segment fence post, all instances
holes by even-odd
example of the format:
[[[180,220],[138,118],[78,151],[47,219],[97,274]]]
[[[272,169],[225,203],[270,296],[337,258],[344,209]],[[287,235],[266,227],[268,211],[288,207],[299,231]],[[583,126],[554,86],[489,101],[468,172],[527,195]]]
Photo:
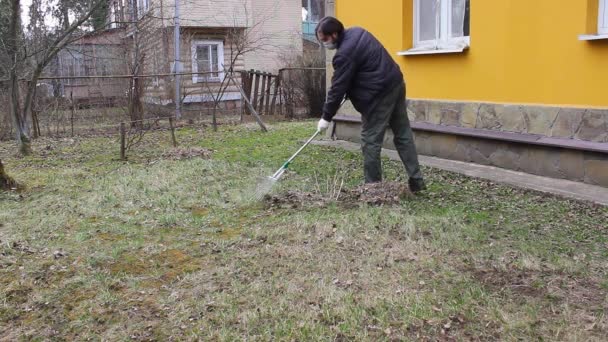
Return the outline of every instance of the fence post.
[[[126,138],[126,134],[125,123],[121,121],[120,126],[120,160],[125,161],[126,159],[126,148],[125,144]]]
[[[71,126],[71,135],[73,138],[74,134],[74,122],[75,110],[75,106],[73,98],[73,94],[74,93],[70,92],[71,112],[70,122]]]
[[[173,122],[173,118],[171,117],[169,117],[169,122],[171,133],[172,140],[173,146],[173,147],[177,147],[177,143],[175,134]]]
[[[260,82],[260,76],[258,72],[256,70],[254,74],[253,72],[253,77],[255,78],[253,92],[253,99],[252,106],[254,110],[258,110],[257,104],[258,102],[258,93]]]
[[[266,95],[265,96],[264,113],[267,114],[269,113],[270,101],[270,97],[271,85],[273,78],[275,79],[275,83],[276,81],[276,77],[273,77],[274,76],[270,73],[269,72],[268,77],[267,86],[265,90]]]
[[[274,115],[275,113],[275,108],[280,87],[281,78],[283,70],[279,70],[277,77],[276,75],[275,83],[274,92],[271,103],[270,110],[270,115]]]
[[[40,135],[39,121],[38,116],[37,109],[33,108],[31,109],[32,121],[33,134],[32,138],[35,139],[37,139],[41,134]]]
[[[247,71],[241,71],[241,86],[244,90],[246,95],[248,92],[248,88],[247,83],[248,85],[247,75]],[[246,108],[244,104],[244,101],[241,96],[241,101],[240,106],[241,104],[240,117],[240,122],[242,123],[244,119],[244,115],[246,110]]]
[[[265,93],[266,85],[268,80],[267,73],[263,72],[261,74],[262,81],[261,82],[260,96],[258,105],[256,108],[259,114],[264,114],[265,108],[264,106],[265,102]]]

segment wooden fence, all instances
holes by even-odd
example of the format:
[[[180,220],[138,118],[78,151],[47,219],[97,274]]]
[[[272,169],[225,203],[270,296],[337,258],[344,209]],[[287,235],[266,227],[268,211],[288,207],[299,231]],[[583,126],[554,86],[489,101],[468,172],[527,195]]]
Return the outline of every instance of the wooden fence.
[[[258,114],[262,115],[263,114],[274,115],[278,104],[280,104],[281,79],[279,75],[253,70],[241,71],[242,87],[247,97]],[[279,111],[281,111],[280,106],[279,107]]]

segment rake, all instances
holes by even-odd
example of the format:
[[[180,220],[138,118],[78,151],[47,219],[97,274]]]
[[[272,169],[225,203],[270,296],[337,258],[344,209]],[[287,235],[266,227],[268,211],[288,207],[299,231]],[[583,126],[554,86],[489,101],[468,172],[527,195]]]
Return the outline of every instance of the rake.
[[[307,146],[311,143],[313,139],[317,137],[322,131],[318,130],[288,159],[272,176],[265,177],[263,181],[259,184],[255,194],[255,199],[260,199],[271,191],[273,186],[281,177],[288,168],[291,163],[300,153]]]

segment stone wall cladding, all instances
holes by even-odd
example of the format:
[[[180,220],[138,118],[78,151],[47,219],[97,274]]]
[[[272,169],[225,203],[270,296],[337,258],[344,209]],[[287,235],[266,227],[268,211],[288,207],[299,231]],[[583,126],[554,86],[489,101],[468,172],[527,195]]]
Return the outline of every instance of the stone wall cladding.
[[[608,154],[516,143],[512,143],[486,139],[415,130],[416,147],[419,154],[486,165],[494,166],[549,177],[565,179],[608,187]],[[360,124],[356,122],[340,122],[335,131],[337,138],[356,142],[360,142]],[[392,134],[389,128],[384,141],[384,147],[394,149]]]
[[[416,121],[437,124],[470,128],[486,129],[520,133],[537,134],[551,137],[575,139],[597,142],[608,142],[608,109],[562,108],[558,107],[523,105],[483,103],[448,102],[425,100],[408,100],[408,107],[411,112],[410,117]]]

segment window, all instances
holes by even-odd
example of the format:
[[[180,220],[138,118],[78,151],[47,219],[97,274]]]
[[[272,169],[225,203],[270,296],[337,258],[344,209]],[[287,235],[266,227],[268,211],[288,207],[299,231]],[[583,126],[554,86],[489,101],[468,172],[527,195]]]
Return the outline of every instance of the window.
[[[137,8],[138,18],[141,19],[148,10],[149,8],[149,4],[150,0],[136,0],[137,2]]]
[[[110,5],[110,28],[117,28],[118,26],[118,22],[117,13],[118,15],[117,7],[118,3],[114,2]]]
[[[113,1],[110,5],[110,28],[116,28],[125,26],[123,14],[124,16],[124,8],[122,4],[122,2],[117,0],[118,1]]]
[[[463,49],[469,45],[470,41],[469,35],[470,19],[470,0],[415,0],[414,17],[414,49],[426,50],[439,49],[452,49],[459,48]]]
[[[84,55],[83,53],[74,49],[67,49],[62,52],[59,58],[60,75],[68,77],[77,76],[85,76]],[[63,80],[66,85],[76,85],[81,83],[81,79],[67,78]]]
[[[319,22],[325,15],[325,0],[302,0],[302,21],[315,22]]]
[[[221,81],[224,76],[223,67],[224,57],[222,41],[204,40],[195,40],[192,44],[192,67],[193,73],[206,73],[204,74],[193,74],[193,82],[214,81]]]
[[[156,74],[160,73],[159,72],[159,67],[158,67],[160,63],[158,61],[158,54],[157,49],[153,49],[153,72]],[[153,79],[152,83],[154,87],[159,87],[160,81],[159,76],[155,76]]]
[[[608,0],[598,0],[600,1],[599,5],[598,30],[598,34],[608,34]]]

